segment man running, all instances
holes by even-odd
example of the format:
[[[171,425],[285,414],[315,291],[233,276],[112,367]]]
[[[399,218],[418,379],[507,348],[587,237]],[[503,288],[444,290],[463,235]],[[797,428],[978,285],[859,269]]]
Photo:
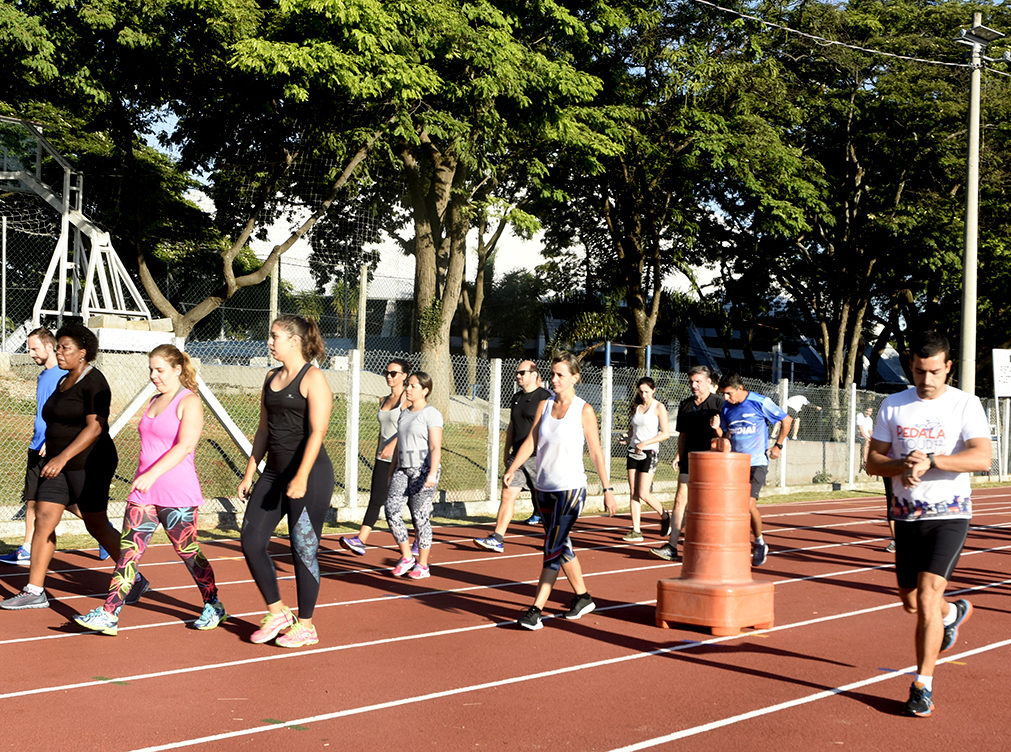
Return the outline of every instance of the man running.
[[[503,465],[508,468],[517,451],[529,434],[534,421],[538,405],[543,401],[551,398],[551,393],[540,385],[541,379],[534,363],[526,359],[518,365],[515,377],[519,390],[512,397],[510,419],[507,430],[505,444],[507,451]],[[525,462],[511,478],[509,484],[504,484],[494,532],[485,538],[475,538],[474,543],[483,548],[500,553],[504,552],[504,535],[513,516],[515,502],[522,490],[528,490],[531,494],[534,512],[525,522],[532,525],[540,524],[534,486],[536,474],[536,453]]]
[[[767,476],[769,460],[778,458],[789,433],[793,418],[766,396],[753,393],[745,389],[741,376],[734,371],[720,378],[719,390],[725,401],[720,416],[713,419],[713,427],[719,437],[728,431],[733,451],[747,454],[751,457],[749,510],[754,541],[752,545],[752,567],[764,565],[769,550],[762,534],[762,519],[757,507],[757,501]],[[776,440],[772,448],[768,447],[769,430],[767,426],[780,422]]]
[[[675,429],[678,433],[678,452],[676,461],[679,473],[669,543],[650,549],[653,555],[672,562],[678,558],[677,541],[684,524],[688,495],[689,469],[689,453],[697,451],[706,451],[710,449],[711,441],[716,435],[712,425],[712,418],[719,415],[722,407],[722,399],[712,392],[712,371],[706,365],[695,365],[688,369],[690,395],[679,403]]]
[[[972,514],[970,473],[991,468],[991,445],[989,423],[977,397],[945,384],[952,365],[949,342],[944,336],[930,330],[910,338],[910,367],[916,388],[888,396],[882,403],[871,439],[867,463],[868,473],[893,478],[890,516],[895,522],[895,566],[900,599],[906,611],[916,615],[915,641],[917,669],[905,707],[906,714],[925,717],[933,712],[932,681],[937,656],[957,643],[958,629],[972,614],[972,604],[963,598],[952,603],[944,600],[944,593],[966,539]]]

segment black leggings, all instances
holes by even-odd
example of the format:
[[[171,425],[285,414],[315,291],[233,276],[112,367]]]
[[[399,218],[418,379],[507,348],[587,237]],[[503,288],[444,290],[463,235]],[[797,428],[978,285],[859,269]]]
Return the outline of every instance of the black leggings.
[[[320,579],[318,552],[321,534],[335,484],[332,465],[325,452],[321,452],[309,475],[305,495],[299,499],[290,499],[285,493],[290,477],[267,469],[256,483],[248,502],[242,523],[241,538],[243,554],[255,582],[267,604],[281,600],[278,587],[276,568],[268,553],[270,538],[283,517],[287,516],[291,549],[295,575],[299,619],[311,619],[318,596]]]
[[[390,474],[390,462],[375,460],[372,473],[369,503],[363,519],[362,526],[374,528],[379,518],[380,511],[383,507],[386,501],[388,490]]]

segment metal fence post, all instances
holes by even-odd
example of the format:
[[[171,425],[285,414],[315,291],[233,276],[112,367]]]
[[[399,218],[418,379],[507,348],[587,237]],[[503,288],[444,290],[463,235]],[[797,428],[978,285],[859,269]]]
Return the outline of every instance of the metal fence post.
[[[498,478],[497,474],[500,454],[501,413],[500,409],[501,401],[501,387],[502,359],[495,358],[490,361],[490,380],[488,404],[489,415],[488,424],[487,488],[489,501],[494,501],[496,497],[498,488]]]
[[[857,386],[855,382],[851,382],[848,392],[848,413],[846,422],[848,435],[847,441],[848,459],[848,484],[850,488],[854,487],[856,475],[856,444],[855,440],[857,407],[856,394]]]
[[[348,507],[353,512],[358,508],[358,474],[359,432],[361,385],[361,351],[356,349],[349,352],[349,382],[345,440],[345,485]]]
[[[779,487],[784,490],[787,486],[787,451],[781,451],[779,461]],[[781,402],[780,406],[782,410],[787,411],[787,401],[789,397],[789,380],[783,377],[780,381]],[[786,441],[784,444],[784,450],[788,447],[790,442]]]
[[[360,265],[359,286],[358,314],[357,327],[357,347],[359,351],[363,352],[365,348],[366,322],[367,297],[368,289],[368,265],[364,263]]]
[[[607,365],[602,369],[601,390],[601,421],[600,426],[601,446],[604,456],[604,462],[607,475],[613,486],[613,479],[611,479],[611,440],[613,416],[613,366]]]

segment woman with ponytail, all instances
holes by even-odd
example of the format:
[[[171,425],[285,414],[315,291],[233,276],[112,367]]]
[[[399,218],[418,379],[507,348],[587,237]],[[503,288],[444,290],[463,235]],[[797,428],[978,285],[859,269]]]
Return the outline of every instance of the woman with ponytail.
[[[202,596],[204,610],[194,622],[195,629],[211,630],[228,616],[219,600],[213,571],[197,540],[196,514],[204,499],[194,467],[194,452],[203,428],[203,406],[197,394],[196,374],[188,355],[172,345],[161,345],[149,353],[150,378],[157,391],[144,413],[138,426],[141,443],[138,468],[129,493],[118,557],[105,603],[84,615],[75,616],[74,621],[81,626],[110,635],[117,634],[120,611],[134,585],[137,567],[158,524],[163,526],[176,552],[186,565]]]
[[[238,488],[239,498],[248,498],[241,531],[242,548],[248,566],[269,610],[250,639],[255,643],[265,643],[277,637],[276,645],[293,648],[319,643],[312,618],[319,591],[318,546],[335,483],[332,464],[322,443],[328,426],[333,397],[322,372],[311,361],[322,362],[326,352],[316,322],[292,315],[284,315],[273,321],[268,340],[269,353],[282,364],[268,373],[263,386],[260,418],[246,472]],[[275,566],[267,550],[273,531],[286,515],[295,574],[298,609],[297,619],[280,597]],[[258,465],[266,455],[266,469],[254,486],[253,481]]]

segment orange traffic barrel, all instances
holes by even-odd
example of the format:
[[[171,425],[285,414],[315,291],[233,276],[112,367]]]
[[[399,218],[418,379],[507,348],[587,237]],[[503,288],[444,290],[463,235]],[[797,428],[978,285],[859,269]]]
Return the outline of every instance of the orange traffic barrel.
[[[774,595],[772,582],[754,581],[751,572],[750,520],[750,455],[731,452],[728,439],[714,439],[714,451],[690,453],[687,516],[682,570],[680,578],[659,579],[656,618],[657,626],[667,629],[672,622],[709,627],[715,636],[736,635],[745,627],[768,628],[774,624]]]

